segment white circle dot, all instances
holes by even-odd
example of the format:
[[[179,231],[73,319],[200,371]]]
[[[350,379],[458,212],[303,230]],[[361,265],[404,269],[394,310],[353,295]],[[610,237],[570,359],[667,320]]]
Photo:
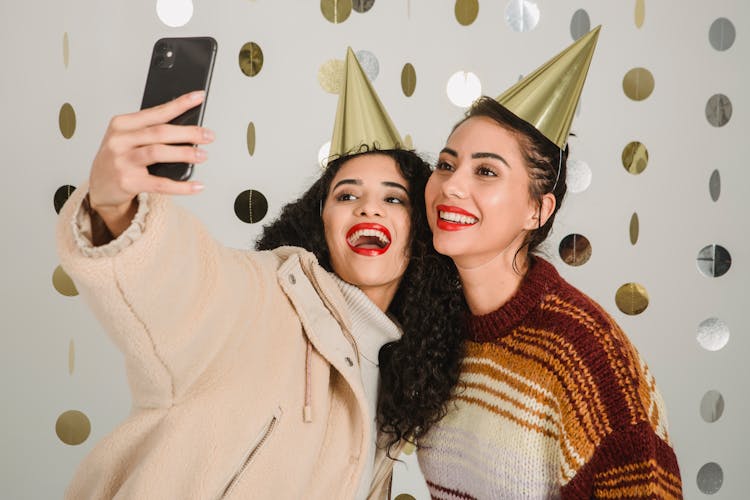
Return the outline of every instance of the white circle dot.
[[[717,351],[723,348],[728,342],[730,334],[728,326],[721,320],[717,318],[708,318],[700,323],[698,327],[697,340],[700,345],[705,349],[709,351]]]
[[[373,53],[366,50],[361,50],[355,53],[357,58],[363,70],[371,82],[376,79],[379,73],[379,62],[377,58]]]
[[[156,9],[158,17],[164,24],[170,27],[181,27],[188,23],[192,17],[194,9],[192,0],[157,0]]]
[[[533,30],[538,24],[540,17],[540,11],[538,5],[532,0],[510,0],[507,5],[505,11],[505,20],[509,27],[515,31],[520,32],[527,32]]]
[[[566,182],[568,191],[572,193],[579,193],[585,191],[590,185],[592,177],[592,171],[586,162],[576,159],[567,161],[567,171]]]
[[[331,141],[328,141],[322,145],[319,150],[318,155],[318,161],[321,168],[324,169],[326,168],[330,155]]]
[[[446,91],[449,99],[456,106],[465,108],[471,105],[481,94],[482,90],[481,83],[477,75],[471,72],[460,71],[453,74],[449,79],[446,86]]]

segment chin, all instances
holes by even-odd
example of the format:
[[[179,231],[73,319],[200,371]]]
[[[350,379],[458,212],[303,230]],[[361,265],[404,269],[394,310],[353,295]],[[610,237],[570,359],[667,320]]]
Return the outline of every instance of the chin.
[[[468,251],[468,250],[464,241],[458,242],[451,238],[442,237],[435,234],[433,237],[433,245],[436,251],[441,254],[450,257],[462,255]]]
[[[351,280],[345,280],[352,284],[361,288],[365,287],[366,288],[381,286],[383,285],[383,274],[375,272],[369,272],[365,273],[358,273],[352,276],[351,275]]]

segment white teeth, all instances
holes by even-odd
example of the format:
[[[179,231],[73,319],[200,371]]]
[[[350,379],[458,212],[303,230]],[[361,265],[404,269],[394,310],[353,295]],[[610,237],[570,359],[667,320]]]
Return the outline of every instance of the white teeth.
[[[360,237],[365,236],[377,237],[384,246],[390,243],[390,241],[383,231],[375,229],[361,229],[354,232],[348,239],[349,243],[353,246]]]
[[[440,211],[439,213],[439,217],[444,220],[456,223],[465,224],[469,225],[478,222],[478,219],[473,217],[460,214],[454,212]]]

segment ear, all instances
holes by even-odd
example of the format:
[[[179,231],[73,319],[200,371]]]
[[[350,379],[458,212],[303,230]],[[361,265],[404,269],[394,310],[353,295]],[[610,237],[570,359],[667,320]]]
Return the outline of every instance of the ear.
[[[539,206],[540,205],[532,204],[532,210],[524,228],[529,231],[535,230],[544,225],[552,214],[553,214],[556,206],[556,197],[551,193],[547,193],[542,196],[541,201],[541,210]]]
[[[539,216],[541,217],[541,225],[544,225],[553,213],[556,207],[556,197],[551,193],[546,193],[542,198],[542,204]]]

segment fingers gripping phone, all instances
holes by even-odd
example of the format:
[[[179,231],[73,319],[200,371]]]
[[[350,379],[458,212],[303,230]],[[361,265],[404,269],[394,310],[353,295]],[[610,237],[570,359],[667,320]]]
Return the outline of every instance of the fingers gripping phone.
[[[142,102],[141,109],[149,108],[170,101],[183,94],[198,90],[205,90],[207,99],[218,43],[211,37],[177,37],[159,39],[154,45]],[[150,174],[181,181],[188,180],[192,174],[194,164],[182,163],[157,163],[147,166]],[[201,104],[187,111],[168,123],[179,125],[201,125],[206,104],[206,98]]]

